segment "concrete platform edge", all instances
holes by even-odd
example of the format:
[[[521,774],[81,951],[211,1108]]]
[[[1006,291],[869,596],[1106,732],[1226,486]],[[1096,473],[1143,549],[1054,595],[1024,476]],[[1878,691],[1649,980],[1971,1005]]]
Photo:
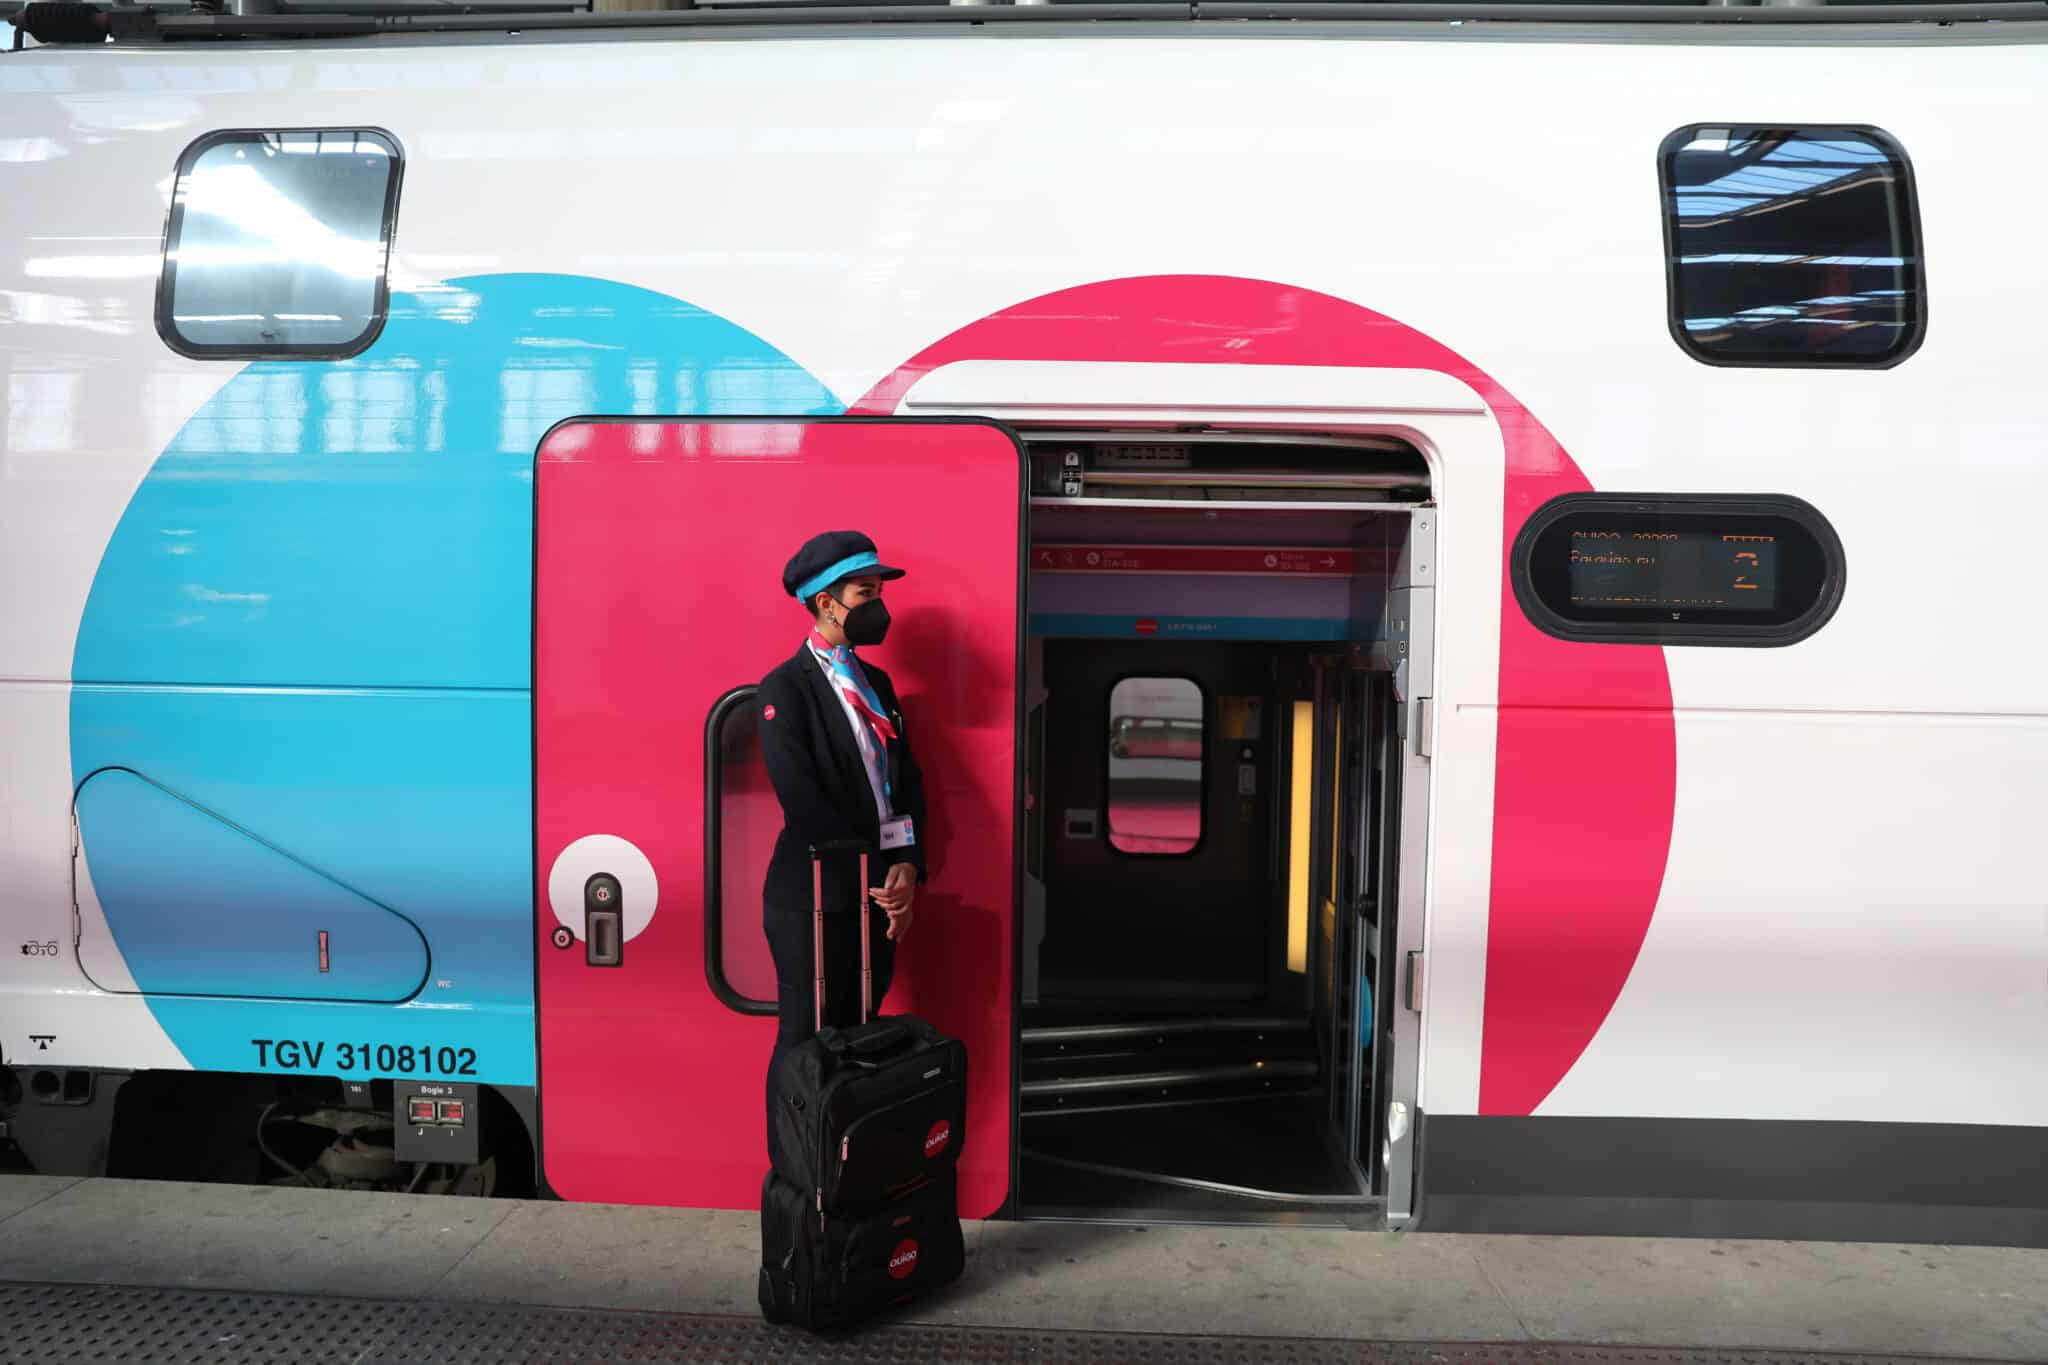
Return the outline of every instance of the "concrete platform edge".
[[[2005,1361],[2048,1361],[2048,1250],[1874,1244],[1370,1233],[1268,1228],[996,1222],[969,1226],[969,1274],[902,1320],[933,1325],[1397,1342],[1426,1340],[1894,1354]],[[237,1186],[0,1176],[0,1280],[135,1285],[738,1316],[752,1314],[757,1221],[754,1214]]]

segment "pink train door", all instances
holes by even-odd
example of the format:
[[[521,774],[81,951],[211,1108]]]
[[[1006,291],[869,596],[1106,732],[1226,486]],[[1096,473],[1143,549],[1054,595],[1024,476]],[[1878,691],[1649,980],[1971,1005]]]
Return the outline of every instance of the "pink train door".
[[[764,1076],[773,1033],[774,978],[761,928],[761,884],[781,816],[760,758],[751,688],[805,639],[809,618],[780,588],[782,566],[803,540],[824,529],[862,529],[909,575],[887,591],[894,623],[886,644],[867,653],[894,678],[928,792],[930,873],[885,1011],[919,1013],[965,1041],[971,1054],[968,1141],[962,1164],[962,1213],[985,1217],[1006,1202],[1009,1184],[1022,455],[1009,434],[990,423],[945,420],[582,420],[554,429],[537,458],[534,649],[537,988],[542,1170],[554,1193],[579,1200],[744,1208],[756,1204],[765,1163]]]

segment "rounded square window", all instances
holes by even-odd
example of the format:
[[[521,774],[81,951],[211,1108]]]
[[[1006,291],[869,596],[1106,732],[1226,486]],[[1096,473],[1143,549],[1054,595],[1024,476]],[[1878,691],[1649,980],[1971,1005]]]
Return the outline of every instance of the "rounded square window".
[[[1737,497],[1595,493],[1564,495],[1539,507],[1516,538],[1511,558],[1511,580],[1524,614],[1545,632],[1568,640],[1611,643],[1772,646],[1794,643],[1819,630],[1835,612],[1844,589],[1845,569],[1839,538],[1818,511],[1800,499],[1773,495]]]
[[[1117,682],[1110,692],[1108,736],[1107,836],[1112,848],[1132,855],[1176,855],[1189,853],[1199,845],[1202,831],[1204,748],[1204,696],[1198,684],[1188,678],[1130,677]]]
[[[1890,366],[1918,347],[1924,328],[1924,298],[1914,190],[1908,161],[1896,142],[1874,128],[1690,125],[1666,137],[1658,157],[1664,209],[1671,330],[1680,345],[1704,362],[1723,365]]]
[[[158,331],[173,349],[196,358],[266,357],[335,358],[357,354],[370,345],[383,324],[387,303],[386,271],[398,197],[401,158],[395,140],[377,130],[339,130],[217,132],[193,144],[178,161],[157,304]]]

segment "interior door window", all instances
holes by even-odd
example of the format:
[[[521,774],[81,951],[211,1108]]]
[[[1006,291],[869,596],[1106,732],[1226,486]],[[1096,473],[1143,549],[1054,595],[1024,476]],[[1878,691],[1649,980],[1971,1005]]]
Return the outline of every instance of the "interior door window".
[[[1185,854],[1195,849],[1201,840],[1204,754],[1204,697],[1199,685],[1187,678],[1131,677],[1116,683],[1110,694],[1108,734],[1108,840],[1119,852],[1151,856]]]

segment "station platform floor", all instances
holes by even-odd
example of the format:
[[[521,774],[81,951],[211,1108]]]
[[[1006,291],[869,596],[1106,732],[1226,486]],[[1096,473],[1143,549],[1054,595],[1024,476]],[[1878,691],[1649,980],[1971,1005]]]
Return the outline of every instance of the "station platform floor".
[[[970,1224],[968,1272],[955,1287],[858,1334],[826,1340],[760,1323],[753,1302],[759,1231],[753,1214],[298,1189],[0,1175],[0,1361],[497,1361],[1228,1362],[1458,1362],[1462,1365],[1675,1365],[1679,1362],[2048,1361],[2048,1250],[1834,1243],[1401,1234],[1312,1229],[1020,1222]]]

